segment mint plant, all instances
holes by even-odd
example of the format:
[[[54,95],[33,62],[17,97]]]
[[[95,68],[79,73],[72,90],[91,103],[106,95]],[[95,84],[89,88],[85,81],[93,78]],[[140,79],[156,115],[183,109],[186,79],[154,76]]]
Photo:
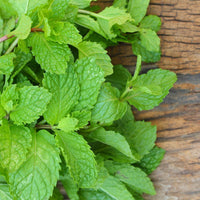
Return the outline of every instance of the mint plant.
[[[156,126],[152,126],[150,122],[135,121],[131,108],[132,105],[139,110],[149,110],[160,104],[176,81],[176,74],[167,70],[157,69],[151,70],[144,74],[140,74],[142,61],[153,62],[160,60],[160,40],[156,33],[160,28],[161,22],[159,17],[151,15],[145,16],[150,0],[114,0],[113,5],[99,12],[97,6],[90,6],[91,0],[1,0],[0,7],[0,199],[5,200],[60,200],[64,198],[56,186],[58,182],[61,182],[70,200],[98,200],[102,199],[117,200],[141,200],[143,192],[154,196],[155,189],[148,175],[157,168],[164,155],[164,150],[155,146],[156,134]],[[121,42],[132,44],[134,54],[137,55],[137,65],[133,76],[121,65],[113,66],[105,48],[116,45]]]

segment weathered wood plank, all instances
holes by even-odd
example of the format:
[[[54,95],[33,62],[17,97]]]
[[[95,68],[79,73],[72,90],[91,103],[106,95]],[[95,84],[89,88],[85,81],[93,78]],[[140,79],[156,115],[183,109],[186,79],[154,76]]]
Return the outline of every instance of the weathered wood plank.
[[[161,39],[162,49],[162,57],[161,61],[154,65],[143,65],[143,71],[153,68],[160,67],[164,69],[169,69],[177,73],[178,77],[178,81],[162,105],[151,111],[141,112],[134,110],[135,115],[138,120],[145,120],[150,121],[158,127],[158,137],[157,144],[167,150],[166,155],[161,165],[151,176],[155,184],[157,191],[157,195],[152,197],[145,196],[145,199],[152,200],[200,200],[200,191],[199,187],[200,183],[200,0],[151,0],[151,4],[148,10],[149,14],[155,14],[160,16],[162,20],[162,28],[159,34]],[[134,70],[135,58],[132,54],[131,46],[126,44],[121,44],[120,47],[109,49],[114,64],[122,64],[127,67],[132,71]],[[101,6],[108,6],[112,1],[100,0]]]

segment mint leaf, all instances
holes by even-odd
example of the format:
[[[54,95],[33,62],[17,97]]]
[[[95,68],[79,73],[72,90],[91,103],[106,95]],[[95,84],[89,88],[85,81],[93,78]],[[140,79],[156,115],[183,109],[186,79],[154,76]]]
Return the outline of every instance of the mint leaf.
[[[85,110],[81,110],[83,111],[76,111],[72,112],[72,117],[78,119],[78,123],[77,128],[82,128],[88,124],[91,118],[91,111]]]
[[[17,101],[19,97],[18,92],[16,88],[16,85],[11,85],[7,87],[6,90],[4,90],[1,96],[1,104],[3,107],[7,112],[8,113],[14,109],[17,104]]]
[[[63,154],[71,175],[76,183],[78,184],[80,188],[84,188],[93,187],[95,184],[97,177],[97,173],[96,164],[93,153],[90,149],[90,147],[87,143],[82,136],[77,133],[68,133],[61,131],[56,131],[56,138],[57,142],[63,153]]]
[[[71,132],[77,130],[78,120],[76,118],[66,117],[62,119],[61,119],[58,124],[57,128],[63,131],[67,132]]]
[[[129,185],[135,191],[139,193],[145,193],[153,195],[155,195],[155,190],[153,185],[151,181],[144,172],[140,169],[132,166],[128,164],[125,164],[121,165],[120,163],[116,163],[112,161],[107,161],[106,160],[105,165],[110,173],[116,177],[121,181]]]
[[[57,42],[61,44],[70,44],[75,46],[76,45],[82,41],[82,37],[79,33],[79,32],[75,26],[69,22],[54,22],[56,23],[51,24],[53,23],[50,24],[52,29],[52,35],[47,39],[53,40],[51,41]]]
[[[62,183],[62,184],[64,187],[67,193],[67,196],[72,200],[79,200],[79,196],[78,193],[79,189],[77,185],[72,178],[68,172],[67,173],[66,171],[64,176],[60,176],[60,180]]]
[[[96,104],[93,110],[92,111],[92,122],[98,122],[102,124],[109,124],[113,122],[114,120],[118,120],[120,118],[125,114],[127,107],[127,106],[126,102],[124,102],[120,101],[119,96],[120,98],[120,93],[118,89],[113,87],[112,87],[110,83],[105,83],[102,87]]]
[[[113,5],[115,7],[121,8],[125,8],[127,4],[127,1],[125,0],[114,0]]]
[[[159,17],[155,15],[147,15],[149,16],[145,16],[141,22],[140,24],[140,28],[150,29],[156,32],[158,32],[160,29],[161,25],[161,21],[160,17]]]
[[[134,22],[129,22],[129,21],[119,26],[120,30],[124,33],[134,33],[139,31],[140,30],[137,26],[132,23]]]
[[[16,57],[14,53],[9,53],[11,54],[5,54],[7,55],[0,56],[0,74],[4,74],[8,75],[11,74],[11,73],[14,69],[13,59]]]
[[[9,38],[10,36],[14,35],[20,39],[26,39],[29,35],[31,31],[32,20],[30,19],[31,18],[25,15],[21,15],[23,16],[21,17],[18,25],[16,29],[10,33],[8,35]]]
[[[115,123],[119,125],[116,129],[113,130],[118,131],[125,136],[133,152],[136,152],[140,157],[141,159],[144,155],[148,154],[155,144],[156,136],[156,126],[152,126],[150,122],[137,121],[133,123],[129,122],[128,124],[124,123],[124,124],[119,122],[121,121],[119,120],[120,121]]]
[[[49,200],[64,200],[64,198],[62,194],[61,194],[59,189],[55,187],[53,193],[53,194],[50,198]]]
[[[77,104],[79,97],[79,88],[77,76],[74,72],[73,66],[69,66],[66,73],[61,75],[45,73],[45,75],[43,81],[43,86],[47,89],[52,93],[52,98],[47,108],[47,110],[44,114],[44,117],[50,125],[56,124],[71,111],[73,107]]]
[[[101,185],[100,190],[104,192],[109,196],[117,200],[123,200],[125,199],[134,200],[134,199],[127,189],[126,190],[126,186],[116,178],[112,176],[109,176],[109,177],[105,179],[104,183]]]
[[[0,105],[0,120],[4,117],[6,116],[6,112],[1,104]]]
[[[23,124],[30,123],[37,119],[45,112],[47,105],[49,102],[51,98],[51,94],[45,89],[41,87],[40,88],[36,86],[24,86],[23,88],[19,89],[19,102],[15,109],[11,112],[10,116],[11,120],[13,120],[15,124],[19,125]]]
[[[103,143],[112,147],[116,149],[128,157],[135,159],[132,153],[129,145],[127,141],[126,142],[126,138],[119,133],[112,131],[107,131],[103,128],[100,128],[93,131],[87,136],[90,138],[96,141]]]
[[[111,39],[117,36],[117,35],[112,29],[114,25],[121,25],[128,21],[131,21],[132,19],[130,15],[131,14],[126,13],[126,10],[111,6],[112,7],[106,7],[102,12],[98,13],[97,18],[97,20],[101,28],[105,34],[108,39]]]
[[[147,154],[146,154],[138,164],[136,164],[136,166],[141,168],[145,173],[150,174],[158,167],[160,163],[164,156],[165,152],[165,150],[156,146],[149,152],[151,153]]]
[[[95,58],[90,57],[86,57],[76,61],[75,66],[75,71],[77,75],[80,88],[80,94],[79,101],[74,110],[78,110],[89,109],[93,108],[94,104],[96,103],[100,88],[104,80],[104,75],[103,71],[96,63],[96,62]]]
[[[26,155],[31,145],[31,140],[32,140],[31,136],[30,131],[27,127],[12,125],[10,124],[5,120],[4,119],[3,124],[0,128],[0,148],[1,166],[9,173],[10,173],[18,169],[22,163],[26,160]]]
[[[139,31],[141,32],[140,33],[141,45],[144,46],[147,50],[148,51],[155,52],[159,52],[160,50],[160,40],[157,34],[153,31],[149,29],[143,29]]]
[[[136,39],[132,41],[132,45],[133,53],[138,56],[139,55],[141,55],[142,59],[142,61],[147,62],[145,63],[150,63],[159,61],[161,56],[161,54],[160,49],[158,52],[150,51],[147,50],[146,47],[142,46],[141,41],[137,39]]]
[[[41,200],[48,199],[52,195],[53,189],[57,182],[59,175],[59,168],[60,170],[59,161],[60,163],[59,151],[55,144],[54,138],[51,134],[44,130],[37,132],[37,133],[32,129],[32,145],[27,155],[27,159],[19,169],[15,172],[10,175],[9,180],[12,192],[17,199],[22,200],[27,200],[34,199]]]
[[[15,48],[15,53],[16,57],[13,62],[14,62],[14,66],[15,66],[14,70],[11,76],[11,82],[12,82],[14,77],[21,72],[21,71],[25,66],[28,62],[30,62],[32,58],[32,54],[31,54],[29,49],[25,49],[28,51],[25,52],[23,48],[27,48],[28,47],[17,46],[19,47]],[[20,40],[23,41],[25,40]],[[22,41],[21,44],[22,46]],[[23,45],[25,45],[24,43]]]
[[[107,55],[107,51],[103,49],[103,47],[99,44],[94,42],[84,41],[80,43],[79,44],[77,47],[79,51],[79,58],[90,57],[94,57],[96,60],[96,64],[100,66],[103,70],[104,72],[104,76],[106,76],[112,74],[113,70],[112,71],[113,65],[112,66],[111,61],[110,57]]]
[[[70,3],[74,5],[76,5],[80,8],[86,8],[87,7],[91,5],[89,4],[93,1],[91,0],[70,0]]]
[[[54,20],[57,19],[55,20],[60,20],[64,19],[66,10],[68,9],[69,4],[69,0],[50,0],[50,6],[51,7],[47,8],[51,10],[50,19]]]
[[[115,65],[114,67],[114,71],[112,75],[106,77],[106,81],[111,83],[113,87],[115,87],[119,89],[121,93],[122,92],[126,89],[127,82],[131,80],[132,77],[129,71],[121,65]]]
[[[80,190],[79,195],[80,193],[80,198],[83,200],[89,200],[87,199],[98,200],[116,200],[116,198],[113,198],[110,194],[110,196],[106,193],[100,190],[84,189],[85,190]]]
[[[12,5],[13,4],[10,4],[8,0],[1,0],[0,9],[0,16],[5,19],[9,19],[14,16],[16,16],[16,12]]]
[[[175,73],[169,71],[167,70],[158,69],[154,70],[150,70],[147,74],[140,75],[133,83],[132,86],[132,91],[125,98],[130,104],[135,106],[138,110],[149,110],[160,104],[169,92],[173,85],[176,81],[177,79]]]
[[[10,193],[9,189],[9,185],[5,183],[1,183],[0,181],[0,199],[5,200],[13,200],[13,199]]]
[[[29,43],[32,48],[32,52],[35,57],[36,61],[40,64],[42,69],[46,70],[47,72],[59,74],[64,74],[68,66],[68,62],[69,62],[71,55],[72,57],[71,52],[68,46],[64,44],[59,44],[55,42],[49,41],[46,40],[43,33],[35,33],[31,35],[31,37]]]
[[[49,2],[47,1],[49,0],[35,0],[37,1],[33,0],[8,0],[9,2],[18,14],[20,16],[27,13],[30,14],[36,9],[40,8]]]
[[[101,29],[97,21],[91,17],[87,15],[82,14],[78,14],[76,18],[75,19],[75,23],[88,29],[94,31],[99,34],[106,38],[106,35],[105,34]]]
[[[147,10],[150,0],[130,0],[128,4],[128,10],[131,15],[135,21],[135,24],[138,24],[143,18],[146,14]]]

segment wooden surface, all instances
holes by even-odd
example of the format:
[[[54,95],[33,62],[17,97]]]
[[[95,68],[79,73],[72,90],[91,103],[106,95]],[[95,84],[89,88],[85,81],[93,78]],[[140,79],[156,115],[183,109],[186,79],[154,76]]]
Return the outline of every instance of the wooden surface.
[[[144,120],[150,121],[158,127],[158,135],[157,144],[167,150],[166,155],[161,165],[151,176],[156,186],[157,195],[152,197],[146,196],[145,199],[150,200],[200,200],[200,0],[152,0],[151,5],[149,9],[149,13],[159,15],[163,21],[162,29],[159,33],[162,44],[162,58],[160,62],[155,65],[144,65],[143,71],[150,68],[160,67],[164,69],[169,69],[177,73],[178,77],[178,81],[166,99],[165,102],[155,109],[147,112],[140,112],[134,111],[138,120]],[[120,47],[110,49],[109,51],[112,56],[114,64],[122,64],[132,70],[135,62],[135,58],[132,54],[130,45],[121,44]],[[111,1],[101,0],[102,5],[109,5]]]

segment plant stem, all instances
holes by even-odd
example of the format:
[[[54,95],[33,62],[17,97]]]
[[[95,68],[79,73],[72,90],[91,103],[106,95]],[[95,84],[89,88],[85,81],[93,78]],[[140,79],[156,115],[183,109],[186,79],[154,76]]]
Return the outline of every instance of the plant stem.
[[[11,38],[15,37],[15,35],[13,35],[9,37],[6,35],[4,35],[4,36],[0,38],[0,43],[5,41]],[[44,31],[40,28],[38,28],[34,27],[36,28],[31,28],[31,32],[42,32]]]
[[[42,32],[44,31],[40,28],[34,27],[36,28],[31,28],[31,32]]]
[[[5,54],[9,54],[15,47],[18,43],[18,39],[19,40],[17,37],[7,50]]]
[[[37,124],[35,127],[37,128],[35,129],[50,129],[50,130],[54,128],[50,125],[41,125]]]
[[[131,91],[133,90],[129,87],[127,87],[125,91],[123,93],[120,98],[121,101],[123,101],[125,96]]]
[[[0,38],[0,43],[5,41],[6,40],[11,38],[15,36],[13,35],[9,37],[6,35]]]
[[[90,15],[94,17],[99,18],[108,19],[103,16],[93,12],[85,10],[79,9],[78,12],[82,14],[85,14]]]

